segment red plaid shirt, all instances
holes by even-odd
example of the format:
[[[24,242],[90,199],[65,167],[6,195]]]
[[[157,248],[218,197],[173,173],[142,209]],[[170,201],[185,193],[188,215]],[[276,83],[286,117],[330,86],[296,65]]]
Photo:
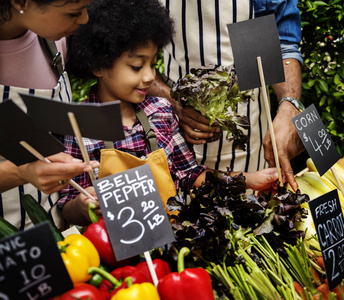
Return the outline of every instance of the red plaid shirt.
[[[176,190],[189,191],[197,177],[208,167],[201,165],[197,165],[192,149],[186,142],[182,134],[171,104],[165,98],[147,97],[143,102],[137,105],[136,110],[143,109],[148,117],[151,127],[155,132],[159,148],[164,148],[172,178],[175,184]],[[114,142],[114,148],[123,151],[140,158],[145,158],[149,153],[144,138],[144,131],[137,119],[133,127],[123,126],[126,139]],[[104,147],[104,141],[85,138],[82,139],[91,160],[96,160],[100,161],[100,152]],[[71,136],[65,136],[64,144],[66,148],[65,152],[76,158],[83,159],[76,138]],[[61,207],[68,201],[76,197],[80,192],[70,185],[63,189],[60,193],[59,207]],[[84,173],[74,178],[74,179],[81,187],[85,188],[91,185],[91,182],[88,173]],[[85,102],[92,103],[101,103],[92,89],[90,96]],[[96,179],[98,176],[98,168],[94,171]]]

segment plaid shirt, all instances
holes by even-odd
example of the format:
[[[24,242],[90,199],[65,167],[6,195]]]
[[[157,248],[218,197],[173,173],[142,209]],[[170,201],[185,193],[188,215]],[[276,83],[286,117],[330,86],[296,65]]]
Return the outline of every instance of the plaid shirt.
[[[143,109],[148,117],[151,127],[155,132],[159,148],[163,148],[166,154],[168,163],[172,178],[175,184],[176,190],[188,191],[194,182],[201,173],[208,168],[203,165],[197,165],[192,149],[189,147],[181,133],[177,119],[169,102],[165,98],[147,97],[143,102],[137,105],[136,110]],[[137,119],[133,127],[123,126],[126,139],[114,142],[114,148],[143,159],[150,153],[144,139],[144,130]],[[96,160],[100,161],[100,152],[104,147],[104,141],[85,138],[82,139],[91,160]],[[83,159],[76,137],[65,136],[65,142],[66,152],[76,158]],[[69,185],[60,192],[59,208],[61,207],[68,201],[76,197],[80,193],[73,187]],[[88,173],[84,173],[74,178],[74,179],[81,187],[85,188],[91,185],[91,182]],[[92,89],[90,96],[85,102],[92,103],[101,103]],[[98,177],[99,169],[94,170],[96,179]]]

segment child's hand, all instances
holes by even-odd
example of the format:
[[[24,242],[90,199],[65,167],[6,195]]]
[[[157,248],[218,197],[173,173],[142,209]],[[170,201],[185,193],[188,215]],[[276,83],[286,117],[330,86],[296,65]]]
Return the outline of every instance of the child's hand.
[[[88,211],[88,206],[90,202],[94,202],[96,206],[93,210],[94,210],[94,212],[99,218],[102,216],[101,211],[99,204],[94,187],[92,186],[86,188],[86,190],[97,200],[95,201],[85,196],[86,195],[81,194],[78,196],[80,200],[79,200],[81,204],[82,213],[87,220],[91,222],[91,220]]]
[[[246,185],[247,189],[251,189],[256,191],[275,190],[277,191],[277,189],[278,173],[276,168],[269,168],[258,171],[249,173],[243,173],[246,178]]]

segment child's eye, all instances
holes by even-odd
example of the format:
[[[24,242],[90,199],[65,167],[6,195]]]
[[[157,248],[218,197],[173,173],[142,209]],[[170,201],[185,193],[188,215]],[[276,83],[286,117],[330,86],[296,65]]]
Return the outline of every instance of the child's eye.
[[[135,71],[140,71],[142,68],[142,66],[137,67],[139,66],[131,66],[131,68]]]
[[[77,12],[79,13],[73,13],[69,14],[72,18],[76,18],[81,16],[82,14],[82,12]]]

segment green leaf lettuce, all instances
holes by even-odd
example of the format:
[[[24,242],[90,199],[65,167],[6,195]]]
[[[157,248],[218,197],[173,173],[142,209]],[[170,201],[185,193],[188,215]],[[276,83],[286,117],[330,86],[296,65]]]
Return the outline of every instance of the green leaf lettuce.
[[[248,136],[242,131],[249,129],[249,121],[247,116],[241,116],[236,113],[236,107],[238,103],[245,103],[251,98],[249,92],[240,92],[237,82],[234,70],[220,66],[213,66],[208,66],[191,69],[189,74],[180,79],[179,83],[173,86],[171,90],[171,96],[176,100],[184,107],[187,105],[191,106],[209,120],[210,128],[213,124],[217,124],[228,133],[226,137],[228,141],[233,141],[235,148],[245,150],[248,139]]]

